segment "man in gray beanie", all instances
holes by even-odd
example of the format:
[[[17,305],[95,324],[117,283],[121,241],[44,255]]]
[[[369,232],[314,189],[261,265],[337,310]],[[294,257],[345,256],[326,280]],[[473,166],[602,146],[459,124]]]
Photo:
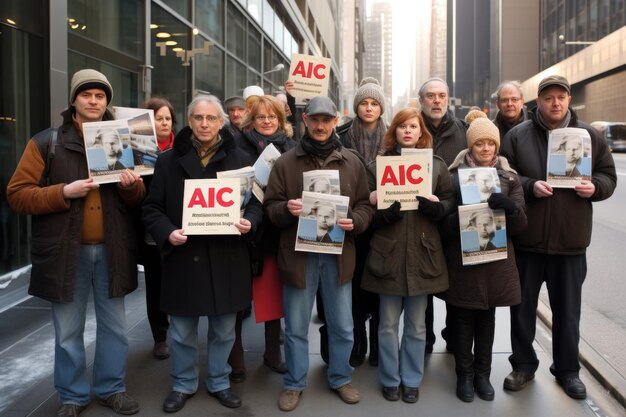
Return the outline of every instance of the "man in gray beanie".
[[[137,263],[134,255],[136,240],[131,209],[121,210],[122,206],[132,207],[140,204],[145,194],[144,182],[133,171],[123,170],[117,184],[97,184],[89,177],[82,131],[83,123],[114,119],[107,109],[114,91],[105,75],[92,69],[77,71],[71,79],[70,106],[62,114],[64,123],[58,128],[50,128],[37,134],[29,141],[7,189],[8,202],[16,213],[32,215],[31,272],[29,294],[50,301],[55,332],[54,381],[61,403],[56,415],[60,417],[78,416],[87,406],[91,397],[83,336],[89,295],[92,290],[97,322],[96,348],[93,369],[93,389],[101,404],[120,414],[136,414],[140,405],[126,393],[125,374],[128,346],[124,302],[124,296],[137,288]]]

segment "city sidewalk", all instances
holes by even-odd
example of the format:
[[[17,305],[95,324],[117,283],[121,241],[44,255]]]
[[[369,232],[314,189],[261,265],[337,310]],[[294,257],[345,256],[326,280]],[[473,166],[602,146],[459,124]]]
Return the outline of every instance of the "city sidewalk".
[[[580,375],[588,389],[588,400],[575,401],[565,395],[549,372],[551,336],[547,327],[539,325],[535,346],[541,362],[535,378],[524,391],[513,393],[502,390],[502,381],[510,371],[508,357],[510,353],[508,308],[498,308],[497,313],[492,375],[491,380],[496,390],[495,401],[485,402],[476,397],[473,403],[463,403],[455,397],[454,358],[447,353],[440,337],[437,341],[434,353],[427,357],[425,374],[418,403],[388,402],[381,395],[376,369],[366,363],[354,371],[353,384],[361,391],[362,401],[354,406],[345,404],[326,386],[324,365],[319,354],[319,323],[313,322],[310,328],[310,358],[309,387],[304,393],[299,406],[294,412],[284,415],[303,416],[420,416],[467,416],[516,416],[607,416],[614,417],[626,415],[624,410],[585,368]],[[0,386],[0,396],[9,401],[0,410],[0,417],[54,416],[58,405],[51,373],[53,344],[51,324],[46,323],[0,351],[0,363],[5,386]],[[283,414],[277,408],[277,400],[282,388],[282,377],[262,365],[263,326],[255,323],[253,317],[244,320],[243,330],[246,353],[247,380],[231,387],[242,397],[243,407],[236,409],[225,408],[207,394],[202,382],[198,392],[176,416],[274,416]],[[137,416],[151,417],[168,415],[161,410],[162,401],[170,390],[170,360],[158,361],[151,356],[152,340],[145,313],[145,289],[141,280],[140,288],[127,298],[130,352],[128,360],[127,379],[128,392],[141,403],[141,411]],[[27,311],[36,311],[45,320],[44,308],[34,300],[2,314],[3,320],[11,320]],[[41,377],[28,387],[11,394],[10,387],[20,383],[20,375],[26,375],[31,369],[39,369]],[[81,415],[87,417],[116,416],[111,410],[99,405],[95,397],[91,404]],[[87,323],[86,340],[89,358],[93,357],[94,322],[91,316]],[[442,301],[435,304],[436,329],[442,329],[444,308]],[[199,332],[200,347],[206,346],[206,320],[202,320]],[[202,348],[199,362],[201,381],[204,376],[205,353]],[[22,362],[21,367],[11,368],[7,359],[12,356],[10,363]]]

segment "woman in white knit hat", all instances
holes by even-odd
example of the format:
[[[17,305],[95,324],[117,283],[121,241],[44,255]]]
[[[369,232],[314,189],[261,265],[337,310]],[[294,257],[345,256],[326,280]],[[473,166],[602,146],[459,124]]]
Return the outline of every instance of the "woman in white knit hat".
[[[479,109],[468,112],[466,120],[470,125],[466,134],[468,149],[461,151],[449,167],[458,204],[461,200],[458,169],[477,167],[492,167],[496,169],[500,183],[501,192],[491,194],[487,201],[490,208],[504,210],[506,217],[507,245],[507,259],[470,266],[462,266],[460,239],[459,217],[456,211],[443,223],[442,231],[449,277],[449,290],[442,295],[448,304],[450,333],[455,337],[453,342],[457,379],[456,396],[465,403],[473,401],[475,392],[482,400],[489,401],[494,399],[495,392],[489,380],[491,370],[492,352],[495,328],[495,307],[519,304],[522,296],[511,236],[521,232],[527,225],[523,190],[517,175],[504,157],[498,155],[500,140],[499,130]]]

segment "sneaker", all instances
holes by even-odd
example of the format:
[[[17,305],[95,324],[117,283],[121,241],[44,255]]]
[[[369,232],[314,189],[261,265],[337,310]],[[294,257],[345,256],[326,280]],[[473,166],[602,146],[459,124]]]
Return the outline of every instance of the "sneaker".
[[[140,409],[139,403],[135,400],[125,392],[119,392],[109,396],[105,399],[100,399],[99,401],[102,405],[112,409],[115,413],[126,415],[130,415],[138,413]]]
[[[297,406],[300,400],[303,391],[284,390],[281,395],[278,402],[279,408],[282,411],[286,411],[286,412],[294,410]]]
[[[340,388],[332,389],[340,396],[341,400],[348,404],[354,404],[360,402],[360,395],[357,389],[352,386],[350,382],[346,384],[339,387]]]
[[[86,409],[87,405],[69,404],[62,404],[58,410],[56,416],[59,417],[77,417],[80,413]]]

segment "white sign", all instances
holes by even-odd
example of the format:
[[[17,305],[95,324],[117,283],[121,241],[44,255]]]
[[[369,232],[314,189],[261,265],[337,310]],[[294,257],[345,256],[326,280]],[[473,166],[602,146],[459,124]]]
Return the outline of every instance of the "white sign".
[[[220,179],[205,179],[185,180],[182,226],[185,235],[225,235],[240,234],[234,224],[240,220],[240,178],[224,178]]]
[[[395,201],[401,202],[401,211],[414,210],[418,209],[417,195],[427,197],[432,194],[432,153],[423,152],[421,153],[409,153],[399,156],[377,156],[376,161],[376,173],[378,204],[376,208],[381,209],[389,208]]]
[[[292,97],[309,98],[320,96],[327,96],[329,83],[331,63],[331,59],[300,54],[293,54],[290,67],[288,79],[293,82],[293,87],[291,93]]]

